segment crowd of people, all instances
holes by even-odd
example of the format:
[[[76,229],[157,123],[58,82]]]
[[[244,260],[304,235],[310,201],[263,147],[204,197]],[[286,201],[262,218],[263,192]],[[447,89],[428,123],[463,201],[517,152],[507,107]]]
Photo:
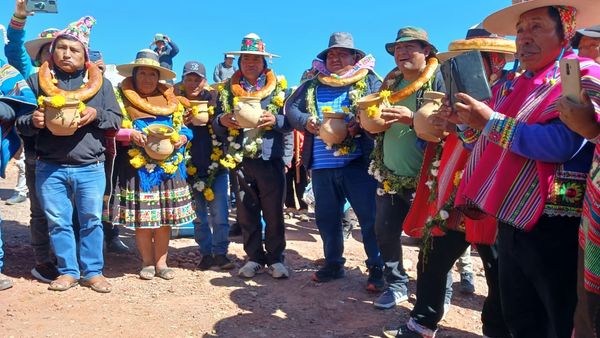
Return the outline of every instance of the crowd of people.
[[[488,290],[480,316],[485,337],[594,337],[600,335],[600,147],[600,27],[600,7],[590,0],[513,0],[513,5],[493,13],[442,52],[431,42],[425,29],[409,26],[400,28],[392,41],[383,46],[397,64],[382,80],[376,73],[374,57],[355,46],[351,33],[334,32],[297,88],[288,88],[287,80],[270,69],[268,60],[279,56],[267,51],[263,39],[252,32],[242,38],[240,50],[224,52],[224,61],[214,69],[215,84],[209,87],[204,64],[198,61],[187,61],[177,85],[171,62],[179,49],[168,36],[157,34],[150,49],[139,50],[133,62],[115,67],[124,80],[113,84],[103,76],[103,60],[88,47],[95,19],[89,15],[61,30],[48,28],[36,39],[24,42],[27,13],[23,0],[16,0],[16,9],[10,21],[0,81],[1,172],[23,143],[25,179],[31,201],[31,241],[36,265],[31,273],[55,291],[65,291],[79,284],[101,293],[111,292],[112,284],[102,275],[104,243],[117,250],[129,249],[118,239],[118,226],[132,229],[141,259],[140,279],[173,279],[176,272],[167,265],[171,229],[192,225],[202,258],[197,269],[235,269],[228,253],[230,181],[234,182],[236,212],[247,260],[236,274],[247,279],[265,271],[277,280],[290,277],[285,261],[285,206],[307,208],[301,197],[309,179],[314,197],[315,221],[323,243],[324,264],[311,277],[320,284],[345,277],[343,214],[350,204],[360,225],[368,272],[365,290],[379,294],[373,305],[379,309],[390,309],[408,300],[408,276],[403,266],[401,233],[422,239],[417,267],[416,302],[407,322],[384,328],[385,337],[434,337],[448,308],[453,265],[474,244],[483,262]],[[470,92],[457,93],[440,71],[439,63],[472,51],[478,51],[492,96],[481,102]],[[560,59],[579,61],[581,91],[578,97],[564,96]],[[418,116],[435,99],[440,106],[425,122],[440,138],[423,137]],[[254,122],[240,112],[251,107],[259,110]],[[0,273],[0,290],[11,288],[12,281]],[[379,98],[384,104],[360,107],[370,97]],[[377,130],[368,125],[378,118],[382,121]],[[70,123],[66,107],[76,111]],[[0,272],[4,261],[0,243]],[[344,127],[335,129],[333,118]]]

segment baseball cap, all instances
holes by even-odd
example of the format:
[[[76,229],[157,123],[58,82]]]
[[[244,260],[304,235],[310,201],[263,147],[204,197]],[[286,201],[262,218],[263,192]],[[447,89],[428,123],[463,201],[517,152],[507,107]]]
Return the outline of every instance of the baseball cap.
[[[185,63],[183,71],[183,76],[185,76],[192,73],[196,74],[204,78],[206,78],[206,72],[205,67],[202,63],[195,61],[189,61]]]

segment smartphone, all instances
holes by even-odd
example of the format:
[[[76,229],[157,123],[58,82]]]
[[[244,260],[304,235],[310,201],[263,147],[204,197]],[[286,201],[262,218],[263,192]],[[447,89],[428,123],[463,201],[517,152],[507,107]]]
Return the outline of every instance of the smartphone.
[[[562,95],[565,96],[574,102],[580,103],[581,81],[580,67],[579,60],[575,59],[561,59],[559,63],[560,71],[561,75],[562,91]]]
[[[92,50],[90,50],[89,53],[89,58],[91,62],[96,62],[102,59],[102,55],[100,51]]]
[[[58,13],[57,4],[57,0],[26,0],[26,10],[30,12],[53,13]]]

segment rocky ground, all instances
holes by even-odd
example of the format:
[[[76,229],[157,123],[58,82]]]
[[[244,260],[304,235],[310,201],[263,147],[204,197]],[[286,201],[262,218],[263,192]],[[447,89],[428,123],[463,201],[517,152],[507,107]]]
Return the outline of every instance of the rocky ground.
[[[274,280],[267,274],[262,274],[251,280],[243,280],[236,276],[237,269],[230,272],[209,271],[203,272],[193,270],[200,259],[195,241],[189,238],[178,238],[171,241],[169,264],[176,269],[176,278],[171,281],[156,279],[149,281],[140,280],[137,275],[141,263],[137,254],[125,255],[106,254],[105,274],[114,285],[111,294],[99,294],[80,286],[61,293],[47,291],[47,285],[32,279],[29,271],[33,267],[32,250],[29,244],[29,202],[13,206],[0,203],[5,254],[5,274],[13,279],[15,287],[0,293],[0,337],[67,337],[84,335],[122,337],[379,337],[384,325],[405,321],[415,301],[417,246],[404,246],[405,265],[411,278],[409,302],[390,310],[383,311],[374,309],[372,303],[378,296],[365,292],[366,274],[364,263],[365,257],[360,240],[360,230],[354,230],[345,247],[347,274],[345,278],[325,284],[310,282],[310,276],[318,267],[319,260],[322,256],[322,244],[314,222],[303,222],[293,219],[287,220],[287,235],[286,264],[292,272],[288,280]],[[481,337],[480,309],[487,290],[480,260],[474,251],[473,258],[476,274],[476,294],[467,296],[458,293],[458,283],[453,284],[455,291],[450,311],[442,322],[438,337]],[[231,238],[230,256],[239,267],[245,259],[240,237]],[[0,182],[0,198],[7,199],[15,182],[15,168],[10,166],[7,179]],[[131,248],[135,246],[131,231],[122,231],[122,238]],[[459,281],[459,274],[454,271],[455,280]]]

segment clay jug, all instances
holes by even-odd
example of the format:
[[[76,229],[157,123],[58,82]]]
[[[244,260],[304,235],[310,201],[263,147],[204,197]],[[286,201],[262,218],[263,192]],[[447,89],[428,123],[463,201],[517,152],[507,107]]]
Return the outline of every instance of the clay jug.
[[[442,100],[446,94],[440,92],[430,91],[423,93],[422,104],[419,110],[415,112],[413,122],[415,131],[418,137],[424,140],[431,142],[439,143],[443,137],[447,136],[447,133],[435,128],[428,120],[429,117],[435,114],[442,104]]]
[[[148,156],[153,159],[160,161],[164,160],[170,157],[174,151],[174,147],[171,141],[170,136],[174,133],[174,129],[168,126],[160,124],[154,124],[147,127],[147,140],[144,148]]]
[[[65,104],[60,108],[58,108],[51,106],[51,97],[47,97],[44,99],[45,107],[45,124],[52,134],[56,136],[70,136],[74,134],[78,127],[78,124],[80,120],[80,115],[78,111],[80,100],[71,98],[66,98]]]
[[[260,102],[260,98],[248,97],[239,97],[238,102],[234,109],[235,118],[241,128],[256,128],[259,124],[259,119],[263,112]]]
[[[342,113],[323,113],[323,120],[319,130],[319,137],[330,147],[336,144],[342,143],[346,137],[348,133],[347,124],[345,120],[346,114]]]
[[[386,120],[381,117],[381,108],[388,106],[384,101],[377,92],[366,96],[362,98],[357,101],[357,105],[359,113],[360,124],[362,128],[373,134],[380,133],[387,130],[390,126],[385,124]],[[369,107],[373,106],[377,108],[377,112],[373,116],[369,117],[368,112]]]
[[[208,123],[209,119],[208,106],[208,101],[203,101],[191,100],[189,101],[193,111],[191,121],[192,125],[197,126],[204,126]]]

